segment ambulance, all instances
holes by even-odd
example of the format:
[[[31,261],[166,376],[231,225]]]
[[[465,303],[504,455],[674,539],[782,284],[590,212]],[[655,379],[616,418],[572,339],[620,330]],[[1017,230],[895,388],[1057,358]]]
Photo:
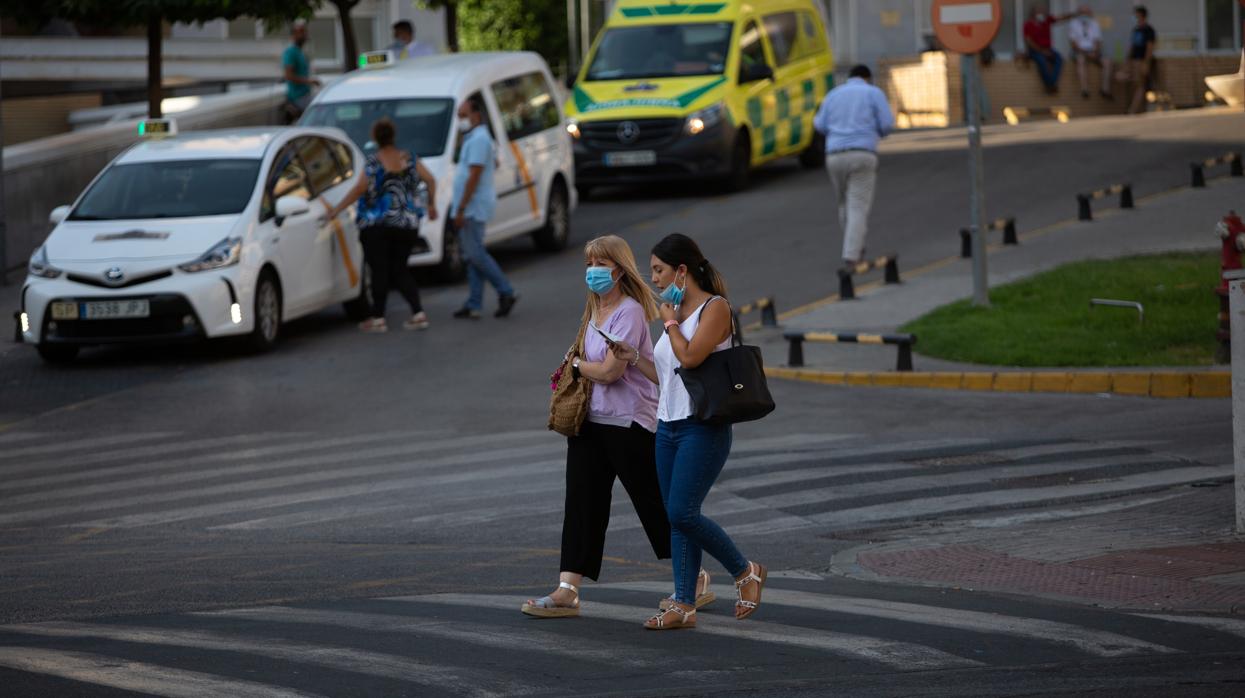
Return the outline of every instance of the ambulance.
[[[811,0],[619,0],[592,46],[573,85],[567,106],[568,130],[573,140],[576,181],[581,196],[597,185],[645,183],[662,180],[716,180],[732,191],[746,186],[751,168],[785,156],[798,156],[805,166],[816,167],[823,161],[822,140],[813,130],[813,118],[822,97],[834,84],[832,55],[822,3]]]

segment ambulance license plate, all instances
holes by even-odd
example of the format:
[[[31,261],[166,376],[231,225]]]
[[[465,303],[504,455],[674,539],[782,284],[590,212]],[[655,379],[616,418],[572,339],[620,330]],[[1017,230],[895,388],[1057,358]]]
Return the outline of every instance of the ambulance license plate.
[[[621,167],[650,166],[656,164],[657,160],[655,151],[649,150],[640,150],[638,151],[626,151],[609,153],[605,154],[604,162],[607,167]]]

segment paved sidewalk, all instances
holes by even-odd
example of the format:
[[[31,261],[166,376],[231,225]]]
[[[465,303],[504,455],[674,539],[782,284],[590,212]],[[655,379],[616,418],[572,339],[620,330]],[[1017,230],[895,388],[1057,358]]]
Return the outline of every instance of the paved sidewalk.
[[[1003,247],[1000,233],[992,233],[988,265],[990,287],[1025,278],[1070,262],[1182,250],[1210,250],[1219,248],[1214,226],[1230,210],[1245,211],[1245,178],[1219,178],[1204,189],[1185,188],[1137,199],[1134,210],[1118,210],[1113,199],[1099,201],[1093,222],[1070,221],[1030,232],[1018,221],[1020,245]],[[834,297],[795,310],[778,305],[782,329],[880,333],[893,332],[906,323],[944,305],[972,295],[971,259],[958,259],[959,239],[949,231],[930,231],[945,236],[948,258],[917,269],[904,268],[901,249],[899,253],[901,285],[881,285],[881,271],[871,272],[856,281],[857,300],[841,301]],[[834,371],[895,371],[897,349],[893,346],[805,343],[804,355],[807,368]],[[786,365],[787,347],[780,331],[752,329],[747,338],[761,345],[770,366]],[[1009,369],[951,362],[920,356],[919,336],[913,365],[916,371],[954,372]],[[1068,195],[1069,215],[1076,213],[1074,196]]]

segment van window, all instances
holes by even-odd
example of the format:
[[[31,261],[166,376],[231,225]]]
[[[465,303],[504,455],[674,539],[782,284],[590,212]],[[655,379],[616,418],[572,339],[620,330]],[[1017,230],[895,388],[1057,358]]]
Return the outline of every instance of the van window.
[[[717,75],[724,72],[726,58],[729,51],[732,28],[729,23],[699,23],[606,28],[586,73],[586,80],[616,80],[705,75]]]
[[[799,31],[795,12],[783,12],[764,16],[763,23],[775,60],[776,66],[781,67],[785,65],[795,58],[792,54],[792,50],[797,41]]]
[[[512,141],[558,126],[561,120],[559,109],[547,81],[542,73],[534,72],[495,83],[491,86],[508,139]]]
[[[337,127],[342,129],[358,147],[366,153],[374,152],[376,146],[371,143],[370,132],[372,125],[382,117],[388,117],[395,123],[397,148],[415,153],[418,157],[435,157],[444,153],[455,106],[451,98],[413,98],[405,99],[371,100],[313,104],[300,121],[300,125]]]
[[[741,81],[750,67],[758,65],[767,65],[767,60],[764,53],[760,32],[755,21],[749,21],[740,38],[740,68],[739,73]]]
[[[808,11],[802,11],[798,13],[799,31],[796,33],[789,60],[796,61],[821,54],[826,52],[826,37],[813,13]]]

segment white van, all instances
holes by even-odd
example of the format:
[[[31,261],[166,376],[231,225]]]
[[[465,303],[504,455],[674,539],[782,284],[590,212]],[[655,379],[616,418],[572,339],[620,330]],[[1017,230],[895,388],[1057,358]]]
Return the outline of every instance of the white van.
[[[539,249],[554,251],[564,248],[569,237],[570,213],[577,201],[572,150],[561,101],[548,66],[538,54],[527,52],[491,52],[446,54],[395,61],[387,51],[361,55],[360,69],[329,85],[318,94],[299,123],[305,126],[329,126],[342,129],[366,153],[374,152],[375,144],[370,142],[371,125],[383,116],[391,119],[397,128],[397,147],[414,152],[437,180],[438,221],[422,220],[421,231],[431,249],[410,258],[412,266],[437,266],[438,275],[447,280],[460,279],[465,270],[456,237],[445,233],[459,142],[455,111],[462,102],[478,94],[489,112],[486,122],[497,144],[495,186],[498,196],[496,212],[486,229],[487,244],[529,233]]]

